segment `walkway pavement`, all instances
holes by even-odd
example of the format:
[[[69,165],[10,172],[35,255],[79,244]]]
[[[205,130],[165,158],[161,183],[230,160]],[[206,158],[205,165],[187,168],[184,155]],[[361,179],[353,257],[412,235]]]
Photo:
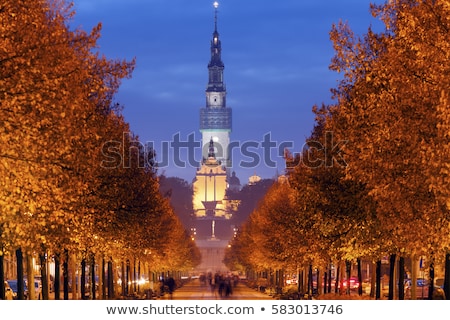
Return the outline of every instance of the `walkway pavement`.
[[[216,300],[220,299],[227,300],[273,300],[273,298],[267,294],[258,291],[250,288],[241,282],[237,284],[237,286],[233,288],[231,296],[225,297],[220,297],[217,290],[212,291],[209,286],[201,286],[199,279],[194,279],[176,290],[173,294],[172,299],[177,300]],[[166,295],[159,299],[170,299],[170,297],[167,293]]]
[[[171,299],[178,300],[273,300],[273,297],[267,294],[248,287],[244,282],[239,282],[236,287],[234,287],[230,296],[221,298],[217,290],[212,291],[209,286],[201,285],[199,279],[195,279],[186,283],[181,287],[175,290]],[[157,298],[159,300],[169,300],[171,296],[167,293],[162,296]],[[49,300],[54,300],[54,294],[53,292],[49,294]],[[72,300],[72,294],[70,291],[69,296],[69,300]],[[60,299],[63,300],[63,292],[61,292]],[[98,295],[96,299],[100,299]]]

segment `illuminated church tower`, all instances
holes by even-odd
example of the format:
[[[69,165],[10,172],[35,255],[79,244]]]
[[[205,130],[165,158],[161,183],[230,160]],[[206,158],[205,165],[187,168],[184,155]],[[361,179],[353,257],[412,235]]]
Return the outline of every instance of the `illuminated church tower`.
[[[217,27],[217,13],[218,3],[214,2],[215,13],[213,37],[211,43],[211,58],[208,64],[208,82],[206,90],[206,106],[200,109],[200,131],[202,135],[202,162],[196,173],[193,183],[193,206],[195,218],[195,239],[202,253],[202,269],[221,269],[224,250],[232,234],[232,227],[230,221],[232,215],[229,209],[229,201],[226,197],[231,177],[228,171],[231,163],[228,148],[230,142],[231,124],[231,109],[226,106],[226,90],[223,77],[224,65],[221,58],[221,44]]]
[[[226,87],[224,83],[224,64],[221,58],[221,43],[217,29],[217,13],[218,3],[214,2],[215,12],[214,27],[213,38],[211,42],[211,58],[208,67],[209,80],[206,90],[206,106],[200,110],[200,131],[202,134],[202,144],[203,150],[202,154],[204,159],[208,158],[210,140],[212,139],[214,143],[216,159],[228,168],[230,165],[230,156],[228,152],[228,148],[230,141],[230,135],[232,127],[232,115],[231,108],[226,107]]]

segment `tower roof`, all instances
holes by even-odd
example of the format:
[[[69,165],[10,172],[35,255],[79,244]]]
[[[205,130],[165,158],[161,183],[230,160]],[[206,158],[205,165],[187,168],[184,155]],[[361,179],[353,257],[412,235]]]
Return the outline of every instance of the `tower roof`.
[[[234,185],[238,186],[242,185],[240,183],[240,179],[236,176],[236,172],[234,171],[233,170],[232,175],[229,180],[230,185]]]
[[[212,137],[211,137],[209,145],[209,149],[208,158],[213,159],[217,158],[215,156],[214,142]]]
[[[212,136],[209,143],[208,156],[208,158],[203,161],[204,164],[209,167],[216,167],[221,165],[221,162],[216,158],[215,151],[214,142]]]
[[[259,176],[255,173],[253,173],[255,174],[249,177],[249,183],[247,184],[251,185],[254,185],[260,181],[261,181],[261,177]]]
[[[211,58],[208,67],[211,71],[211,68],[216,68],[218,72],[222,72],[224,67],[224,64],[221,59],[221,42],[219,38],[219,34],[217,24],[218,26],[217,20],[218,22],[218,3],[217,1],[213,3],[215,8],[214,15],[214,28],[213,37],[211,43]]]

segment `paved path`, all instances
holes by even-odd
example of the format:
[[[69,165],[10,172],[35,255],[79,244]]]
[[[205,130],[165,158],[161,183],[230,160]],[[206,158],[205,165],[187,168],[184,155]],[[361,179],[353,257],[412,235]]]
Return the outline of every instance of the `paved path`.
[[[226,300],[273,300],[272,297],[264,293],[259,292],[246,286],[244,283],[238,283],[230,296],[226,297],[221,297],[216,290],[212,292],[209,286],[201,286],[200,282],[197,278],[187,283],[173,293],[173,300],[217,300],[221,299]],[[170,299],[169,295],[167,294],[159,299]]]

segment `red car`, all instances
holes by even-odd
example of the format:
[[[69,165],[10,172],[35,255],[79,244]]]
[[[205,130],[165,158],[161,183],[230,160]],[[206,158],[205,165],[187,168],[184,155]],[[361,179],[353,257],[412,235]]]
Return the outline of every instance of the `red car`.
[[[347,279],[344,279],[343,282],[343,286],[345,289],[349,285],[349,288],[351,289],[355,289],[359,288],[359,282],[357,277],[351,277],[349,281],[349,284],[348,283]]]

